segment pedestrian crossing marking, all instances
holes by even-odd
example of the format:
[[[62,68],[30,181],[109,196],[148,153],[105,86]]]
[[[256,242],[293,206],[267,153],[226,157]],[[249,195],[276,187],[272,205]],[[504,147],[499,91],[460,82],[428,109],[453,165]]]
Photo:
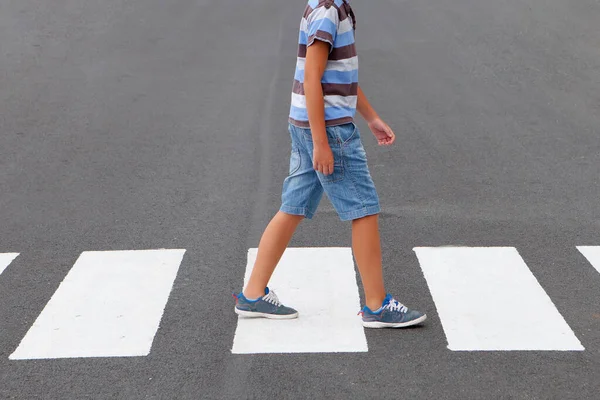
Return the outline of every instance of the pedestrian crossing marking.
[[[0,253],[0,274],[2,274],[5,269],[10,265],[19,254],[20,253]]]
[[[10,358],[14,360],[48,358],[142,356],[149,353],[185,250],[144,250],[140,251],[83,252]],[[570,351],[585,350],[514,247],[416,247],[415,251],[435,303],[451,351],[466,351],[555,350]],[[285,253],[269,285],[279,292],[283,302],[298,309],[301,314],[299,320],[281,321],[239,319],[232,348],[234,354],[275,353],[367,352],[368,348],[364,332],[356,313],[360,305],[351,248],[290,248]],[[579,250],[600,274],[600,246],[577,246]],[[0,253],[0,274],[18,257],[20,253]],[[249,278],[258,249],[249,249],[245,280]]]
[[[417,247],[415,251],[435,302],[442,325],[448,341],[448,349],[456,351],[489,351],[540,350],[579,351],[584,350],[582,345],[514,247]]]
[[[291,320],[276,320],[239,318],[232,349],[233,354],[266,353],[309,353],[364,352],[368,351],[365,333],[357,313],[360,309],[360,301],[351,248],[287,248],[270,282],[270,288],[278,292],[283,304],[291,306],[299,311],[299,318]],[[248,280],[257,254],[257,249],[250,249],[248,253],[244,286]]]
[[[182,259],[186,250],[143,250],[129,251],[83,252],[25,336],[16,350],[9,358],[13,360],[35,359],[96,357],[141,356],[148,355]]]
[[[584,256],[593,267],[600,273],[600,246],[577,246],[577,248]]]

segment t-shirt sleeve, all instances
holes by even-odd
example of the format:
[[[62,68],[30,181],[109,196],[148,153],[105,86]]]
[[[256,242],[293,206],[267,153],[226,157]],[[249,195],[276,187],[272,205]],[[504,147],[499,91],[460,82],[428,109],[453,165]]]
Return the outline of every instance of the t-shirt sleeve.
[[[333,6],[328,7],[324,6],[320,6],[312,11],[310,15],[307,18],[307,34],[308,38],[307,43],[307,47],[313,44],[316,39],[330,44],[330,52],[333,48],[336,37],[339,23],[339,17],[337,9]]]

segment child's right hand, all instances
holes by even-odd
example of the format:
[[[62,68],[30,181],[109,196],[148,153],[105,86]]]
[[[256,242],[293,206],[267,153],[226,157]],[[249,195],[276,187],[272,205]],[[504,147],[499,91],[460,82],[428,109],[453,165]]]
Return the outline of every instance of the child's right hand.
[[[333,174],[334,170],[334,158],[333,153],[328,143],[317,145],[315,142],[313,153],[313,166],[316,171],[320,172],[324,175],[329,175]]]

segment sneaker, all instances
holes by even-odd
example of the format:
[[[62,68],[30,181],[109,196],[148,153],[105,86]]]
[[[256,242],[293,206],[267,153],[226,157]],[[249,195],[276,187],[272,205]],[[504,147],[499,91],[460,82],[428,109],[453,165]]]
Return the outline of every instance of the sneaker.
[[[253,318],[286,319],[293,319],[298,317],[298,312],[292,308],[282,305],[275,293],[267,288],[265,290],[265,295],[255,300],[250,300],[246,298],[242,292],[233,296],[236,300],[235,313],[241,316]]]
[[[369,328],[401,328],[419,324],[426,320],[427,316],[419,311],[411,310],[396,300],[388,293],[381,306],[378,310],[374,311],[365,306],[361,312],[362,318],[363,326]]]

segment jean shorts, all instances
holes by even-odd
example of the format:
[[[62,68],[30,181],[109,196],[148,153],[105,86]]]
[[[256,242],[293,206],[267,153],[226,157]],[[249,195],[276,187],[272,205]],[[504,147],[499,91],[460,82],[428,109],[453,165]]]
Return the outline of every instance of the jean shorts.
[[[285,180],[283,186],[281,211],[288,214],[303,216],[308,219],[312,218],[315,214],[323,194],[325,193],[342,221],[353,220],[380,213],[379,199],[368,168],[366,153],[362,144],[358,128],[353,122],[326,128],[327,137],[334,157],[334,173],[326,176],[314,170],[313,163],[313,144],[311,130],[289,124],[289,130],[292,142],[289,171],[289,175]]]

